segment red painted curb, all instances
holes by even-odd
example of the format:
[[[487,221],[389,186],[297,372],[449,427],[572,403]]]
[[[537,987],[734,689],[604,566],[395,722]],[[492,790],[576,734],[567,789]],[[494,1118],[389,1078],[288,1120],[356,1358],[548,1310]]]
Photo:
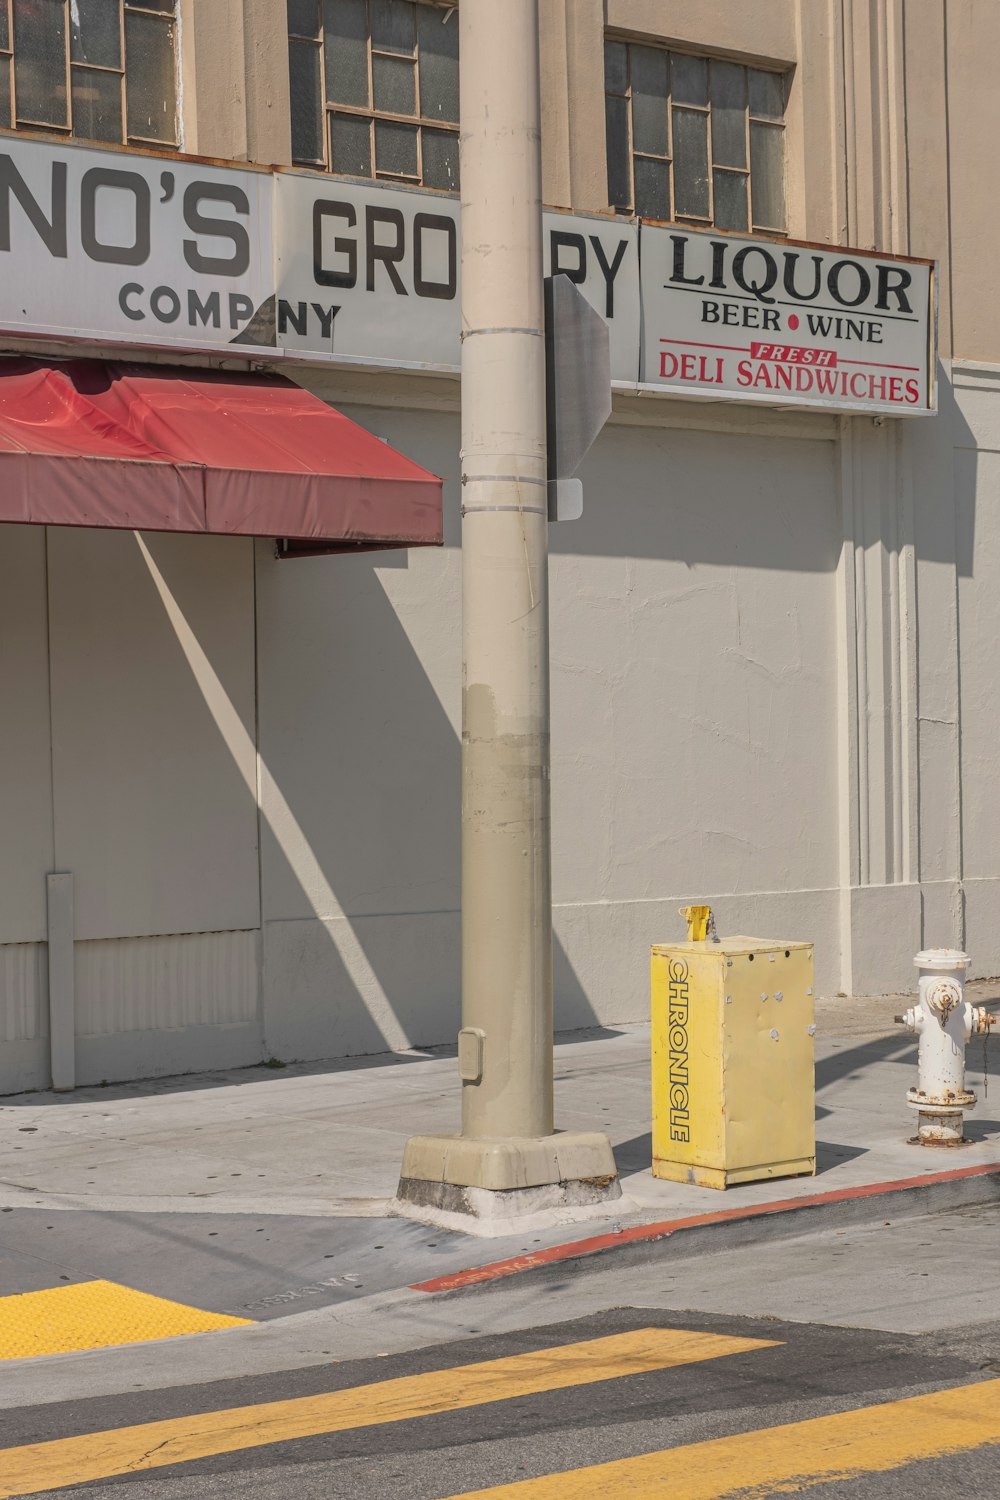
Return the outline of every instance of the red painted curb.
[[[412,1285],[410,1289],[429,1293],[453,1290],[504,1277],[563,1260],[590,1254],[631,1243],[658,1240],[685,1229],[765,1216],[797,1209],[807,1209],[992,1174],[1000,1175],[1000,1162],[986,1164],[899,1180],[867,1185],[679,1219],[655,1222],[545,1248],[531,1253],[445,1275]]]

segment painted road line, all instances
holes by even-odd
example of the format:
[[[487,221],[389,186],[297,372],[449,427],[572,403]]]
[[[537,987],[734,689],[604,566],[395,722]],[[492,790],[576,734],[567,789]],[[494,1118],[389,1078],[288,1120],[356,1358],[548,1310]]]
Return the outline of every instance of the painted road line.
[[[0,1500],[266,1445],[474,1407],[478,1405],[686,1365],[775,1346],[775,1342],[672,1329],[648,1328],[314,1396],[216,1411],[0,1450]]]
[[[658,1241],[685,1230],[847,1203],[873,1197],[993,1175],[1000,1186],[1000,1163],[991,1163],[904,1179],[865,1185],[676,1219],[634,1225],[624,1229],[561,1244],[496,1262],[444,1275],[411,1285],[410,1289],[430,1293],[454,1290],[526,1271],[564,1260],[593,1254],[630,1244]]]
[[[844,1482],[919,1461],[945,1457],[1000,1442],[1000,1379],[746,1433],[454,1496],[450,1500],[594,1500],[594,1496],[635,1497],[644,1500],[722,1500],[726,1497],[786,1493],[837,1480]]]
[[[130,1344],[243,1326],[253,1320],[212,1313],[153,1296],[102,1279],[0,1298],[0,1360],[19,1359]]]

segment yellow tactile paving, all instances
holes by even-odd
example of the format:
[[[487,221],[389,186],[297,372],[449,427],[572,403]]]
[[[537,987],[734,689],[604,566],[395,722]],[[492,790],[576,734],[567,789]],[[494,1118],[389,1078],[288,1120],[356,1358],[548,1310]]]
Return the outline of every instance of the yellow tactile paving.
[[[240,1326],[252,1321],[208,1312],[149,1295],[109,1281],[99,1280],[0,1298],[0,1361],[78,1351],[161,1339]]]

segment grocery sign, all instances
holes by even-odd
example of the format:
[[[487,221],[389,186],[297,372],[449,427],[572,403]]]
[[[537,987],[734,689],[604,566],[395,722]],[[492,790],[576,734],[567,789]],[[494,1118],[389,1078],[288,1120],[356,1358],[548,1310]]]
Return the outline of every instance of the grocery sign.
[[[0,336],[7,347],[39,339],[281,362],[361,364],[452,371],[460,365],[459,205],[453,196],[323,175],[4,136],[0,137]],[[934,410],[933,263],[601,217],[546,212],[543,239],[546,273],[565,273],[609,324],[612,378],[619,385],[689,397],[904,414]]]

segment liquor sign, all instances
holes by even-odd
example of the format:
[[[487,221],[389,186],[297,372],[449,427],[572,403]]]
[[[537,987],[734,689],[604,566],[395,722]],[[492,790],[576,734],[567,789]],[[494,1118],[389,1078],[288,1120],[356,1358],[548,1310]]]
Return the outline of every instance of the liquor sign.
[[[643,382],[687,395],[738,398],[774,405],[803,405],[906,415],[934,410],[933,263],[880,255],[876,253],[642,225],[640,251],[644,343]]]
[[[460,367],[459,206],[454,197],[321,175],[6,136],[0,137],[0,337],[9,347],[26,338],[261,360],[384,365],[453,371]],[[543,236],[545,274],[566,274],[608,324],[612,379],[617,385],[703,398],[903,414],[934,410],[933,265],[927,262],[595,217],[546,212]]]

